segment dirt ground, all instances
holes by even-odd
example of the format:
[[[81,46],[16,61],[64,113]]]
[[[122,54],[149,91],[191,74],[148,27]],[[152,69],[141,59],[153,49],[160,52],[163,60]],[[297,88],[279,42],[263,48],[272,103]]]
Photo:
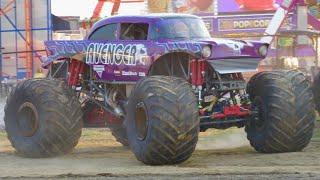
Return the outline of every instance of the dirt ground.
[[[7,179],[17,178],[18,179],[41,179],[45,178],[58,179],[173,179],[214,179],[212,178],[222,179],[320,179],[320,130],[316,130],[315,135],[309,147],[304,152],[275,154],[260,154],[256,152],[249,146],[242,129],[233,129],[226,131],[211,131],[202,133],[196,150],[191,159],[181,165],[173,166],[157,166],[159,167],[146,166],[136,160],[129,150],[116,143],[108,130],[104,129],[98,130],[84,130],[83,135],[79,144],[73,153],[62,157],[47,159],[28,159],[17,156],[7,140],[4,132],[0,130],[0,178]]]

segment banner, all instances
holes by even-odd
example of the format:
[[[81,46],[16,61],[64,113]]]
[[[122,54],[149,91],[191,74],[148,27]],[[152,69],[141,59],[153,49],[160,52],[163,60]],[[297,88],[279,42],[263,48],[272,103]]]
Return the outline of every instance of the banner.
[[[214,7],[214,2],[216,2],[216,0],[147,0],[148,5],[148,9],[150,13],[174,12],[177,13],[188,13],[192,14],[197,13],[212,13],[214,10],[213,5]]]
[[[240,16],[236,17],[232,16],[216,18],[212,19],[212,24],[210,24],[211,28],[211,32],[216,33],[214,32],[227,33],[232,33],[249,32],[253,32],[260,33],[265,31],[265,30],[268,26],[272,18],[272,15],[258,15],[252,16],[249,15],[245,16]],[[288,17],[284,22],[282,26],[282,29],[291,29],[291,25],[294,21],[294,17]],[[209,19],[205,19],[204,18],[205,22],[209,23]]]
[[[218,8],[218,12],[221,13],[241,13],[256,12],[275,11],[279,6],[279,4],[283,1],[281,0],[217,0]]]
[[[148,8],[149,13],[164,13],[169,11],[170,4],[170,0],[147,0]]]
[[[202,13],[211,13],[215,14],[232,13],[242,13],[274,11],[279,7],[283,0],[147,0],[149,12],[154,13],[164,12],[187,13],[195,14]]]
[[[173,12],[180,13],[193,13],[208,12],[212,13],[213,11],[214,0],[172,0],[172,6]]]

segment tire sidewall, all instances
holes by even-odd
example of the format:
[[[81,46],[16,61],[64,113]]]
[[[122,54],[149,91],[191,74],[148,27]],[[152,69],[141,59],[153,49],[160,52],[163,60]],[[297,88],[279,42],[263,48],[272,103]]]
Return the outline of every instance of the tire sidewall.
[[[262,127],[260,127],[256,124],[259,124],[254,120],[252,120],[247,124],[246,129],[248,136],[252,136],[250,137],[255,140],[253,141],[260,145],[261,144],[263,144],[268,132],[268,130],[270,127],[270,123],[268,117],[267,98],[262,95],[259,92],[253,99],[253,103],[255,103],[260,100],[260,104],[259,111],[263,110],[262,111],[257,113],[263,113],[257,117],[260,119],[257,121],[261,121],[260,117],[261,118],[263,118],[264,123],[263,121]]]
[[[128,103],[127,109],[126,124],[127,133],[128,137],[129,145],[134,154],[144,154],[147,150],[147,146],[149,143],[149,139],[151,138],[152,132],[152,127],[153,121],[151,117],[150,119],[150,109],[148,108],[150,104],[148,98],[148,94],[138,90],[138,88],[136,88],[133,93]],[[145,107],[148,124],[147,122],[147,130],[146,137],[142,140],[138,139],[137,133],[136,120],[135,121],[136,113],[136,108],[139,103],[143,103]],[[140,157],[142,156],[138,156],[136,157]]]
[[[130,148],[133,152],[139,161],[149,165],[161,165],[178,164],[184,162],[191,156],[195,149],[198,140],[199,128],[199,112],[197,106],[197,99],[188,82],[183,79],[169,76],[151,76],[140,80],[132,92],[127,106],[126,125]],[[145,118],[140,115],[136,117],[136,113],[140,112],[141,106],[143,109],[147,120],[146,121],[147,132],[141,131],[141,124],[137,127],[136,118]],[[140,132],[143,132],[143,140]],[[139,105],[143,102],[143,106]]]
[[[314,79],[313,86],[312,90],[313,90],[315,105],[316,105],[316,109],[320,115],[320,72]]]
[[[266,72],[249,81],[248,92],[252,101],[253,105],[256,98],[262,99],[263,108],[265,112],[264,119],[265,123],[265,127],[261,128],[256,127],[255,121],[249,122],[245,129],[247,133],[247,137],[251,144],[258,152],[269,153],[294,152],[300,151],[308,145],[312,136],[315,118],[313,111],[314,107],[311,89],[308,81],[301,72],[293,70],[291,71],[280,71]]]
[[[268,139],[269,131],[271,128],[272,123],[273,125],[272,118],[269,118],[269,114],[271,109],[268,107],[270,103],[270,100],[269,95],[273,92],[270,92],[275,90],[273,90],[268,89],[265,85],[268,83],[269,79],[265,79],[258,77],[265,74],[261,73],[256,75],[254,79],[251,82],[249,86],[250,88],[249,94],[253,104],[251,105],[255,106],[258,100],[259,102],[260,100],[260,105],[259,114],[262,109],[262,114],[259,118],[260,121],[262,117],[263,119],[263,123],[262,127],[258,127],[256,122],[252,120],[249,122],[245,128],[249,138],[250,138],[253,143],[255,143],[255,146],[261,147],[265,144]],[[283,81],[279,79],[279,83],[287,83]]]
[[[24,153],[30,152],[34,151],[34,146],[38,146],[37,142],[41,141],[41,134],[44,133],[45,126],[46,122],[42,122],[46,120],[42,109],[43,105],[41,101],[37,98],[34,97],[37,95],[30,91],[24,91],[24,88],[18,88],[16,92],[14,97],[11,100],[7,106],[14,107],[9,109],[5,119],[5,125],[7,133],[15,144],[21,144],[18,146],[24,146],[25,148]],[[38,116],[38,128],[35,133],[31,136],[30,137],[22,136],[20,132],[19,133],[18,120],[18,113],[17,113],[19,109],[25,102],[29,102],[30,103],[36,108]]]
[[[39,158],[51,157],[68,153],[76,146],[81,135],[82,123],[82,113],[80,103],[72,90],[61,81],[44,79],[35,79],[33,80],[28,80],[19,83],[15,89],[11,93],[7,100],[7,103],[5,109],[5,120],[6,130],[13,147],[17,150],[18,154],[26,157]],[[38,118],[38,128],[33,135],[28,137],[22,136],[17,124],[19,107],[26,103],[30,103],[37,112]]]

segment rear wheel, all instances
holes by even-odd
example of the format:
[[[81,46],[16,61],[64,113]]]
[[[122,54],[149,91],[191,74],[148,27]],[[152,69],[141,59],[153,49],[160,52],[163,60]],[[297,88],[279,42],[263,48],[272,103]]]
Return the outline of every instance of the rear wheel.
[[[320,72],[315,78],[314,80],[313,87],[314,98],[316,106],[316,110],[317,110],[319,114],[320,112]]]
[[[106,112],[99,106],[95,103],[93,101],[89,100],[90,101],[85,102],[83,107],[82,108],[84,116],[84,123],[85,127],[96,127],[94,128],[108,127],[115,138],[117,142],[121,143],[124,146],[128,146],[128,141],[125,127],[123,125],[123,120],[120,119]]]
[[[117,125],[115,126],[109,127],[111,131],[113,136],[115,137],[116,141],[120,143],[124,146],[128,146],[129,145],[127,135],[126,129],[124,128],[122,124],[121,125]]]
[[[195,149],[198,140],[199,126],[198,110],[197,105],[197,100],[188,82],[180,78],[163,76],[152,76],[139,81],[131,94],[127,107],[126,125],[130,148],[138,159],[146,164],[155,165],[175,164],[183,162],[189,158]]]
[[[81,135],[82,125],[82,113],[80,104],[74,92],[62,81],[41,79],[43,80],[29,80],[19,83],[9,96],[7,102],[5,109],[5,126],[8,137],[12,145],[16,150],[20,154],[27,157],[33,157],[37,158],[44,157],[50,157],[65,154],[71,151],[76,146]]]
[[[248,139],[253,147],[260,152],[266,153],[289,152],[300,151],[306,147],[309,143],[313,133],[315,118],[315,110],[311,88],[309,83],[303,74],[297,71],[276,71],[274,72],[263,72],[256,75],[249,81],[247,90],[250,96],[254,108],[258,113],[255,119],[248,124],[245,129],[246,130]]]

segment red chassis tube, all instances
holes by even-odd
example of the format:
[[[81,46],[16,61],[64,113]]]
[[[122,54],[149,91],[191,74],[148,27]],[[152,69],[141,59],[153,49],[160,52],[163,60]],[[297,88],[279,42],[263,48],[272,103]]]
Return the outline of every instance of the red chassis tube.
[[[224,107],[223,112],[219,113],[215,113],[211,115],[211,118],[215,120],[222,120],[229,117],[245,117],[250,115],[252,113],[248,110],[241,110],[241,106],[239,105],[230,105],[232,106],[228,106]]]
[[[78,85],[81,74],[83,74],[83,73],[85,69],[85,64],[83,62],[76,60],[71,60],[70,63],[68,74],[68,81],[67,81],[69,86],[74,86]]]
[[[190,80],[192,85],[196,87],[201,86],[203,85],[204,81],[204,75],[206,68],[206,61],[204,60],[198,60],[192,59],[194,60],[191,60],[189,67],[190,65],[191,76],[191,80]]]

